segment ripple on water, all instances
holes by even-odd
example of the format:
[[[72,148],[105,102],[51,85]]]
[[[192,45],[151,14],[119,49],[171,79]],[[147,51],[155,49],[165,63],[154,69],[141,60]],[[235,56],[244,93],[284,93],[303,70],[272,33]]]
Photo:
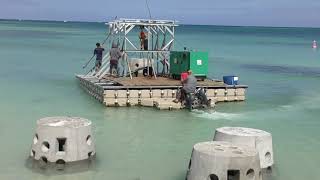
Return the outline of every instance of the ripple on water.
[[[241,117],[241,114],[231,113],[226,113],[214,111],[215,112],[207,112],[199,110],[194,110],[193,113],[196,116],[202,118],[213,120],[233,120]]]

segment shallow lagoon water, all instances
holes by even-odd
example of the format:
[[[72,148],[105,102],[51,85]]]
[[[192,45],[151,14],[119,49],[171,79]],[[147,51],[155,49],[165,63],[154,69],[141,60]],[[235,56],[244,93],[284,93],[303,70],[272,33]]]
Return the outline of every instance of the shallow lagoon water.
[[[201,26],[181,26],[177,28],[177,38],[176,49],[184,46],[210,51],[210,77],[221,79],[223,75],[238,75],[242,84],[248,84],[247,101],[236,103],[220,103],[214,111],[195,111],[190,113],[185,111],[162,111],[146,108],[106,108],[84,92],[78,84],[74,75],[82,72],[82,66],[91,55],[95,43],[104,39],[107,27],[102,23],[75,23],[14,21],[0,21],[0,112],[1,116],[0,127],[1,154],[0,169],[0,179],[60,179],[113,179],[144,180],[150,179],[159,180],[184,180],[193,144],[213,139],[214,129],[223,126],[243,126],[262,129],[272,133],[274,142],[275,164],[272,174],[264,178],[268,180],[282,180],[319,179],[318,169],[320,158],[318,154],[320,147],[319,119],[320,111],[320,50],[311,50],[312,39],[320,40],[320,29],[300,28],[276,28]],[[49,173],[32,170],[26,163],[29,154],[36,123],[39,118],[60,115],[79,116],[93,120],[97,154],[96,163],[88,170],[77,170],[67,173],[54,171]]]

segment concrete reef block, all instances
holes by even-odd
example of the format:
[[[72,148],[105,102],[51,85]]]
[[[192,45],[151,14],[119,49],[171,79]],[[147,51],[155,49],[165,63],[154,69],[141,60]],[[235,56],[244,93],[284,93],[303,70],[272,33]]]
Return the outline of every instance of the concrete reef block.
[[[259,159],[257,151],[253,148],[245,146],[234,145],[234,144],[228,142],[213,141],[209,142],[204,142],[194,145],[189,165],[186,179],[189,180],[262,180],[262,176],[261,172]]]
[[[93,137],[91,129],[91,121],[83,118],[75,117],[47,117],[41,119],[37,121],[36,133],[34,134],[31,152],[31,157],[36,160],[39,160],[39,162],[45,163],[52,162],[50,163],[64,164],[67,162],[74,162],[88,159],[95,155],[95,146]]]
[[[216,129],[213,141],[225,141],[240,145],[245,145],[254,148],[258,151],[260,159],[260,162],[261,168],[267,168],[272,166],[274,162],[273,158],[273,154],[272,137],[270,133],[257,129],[246,128],[240,127],[223,127]]]

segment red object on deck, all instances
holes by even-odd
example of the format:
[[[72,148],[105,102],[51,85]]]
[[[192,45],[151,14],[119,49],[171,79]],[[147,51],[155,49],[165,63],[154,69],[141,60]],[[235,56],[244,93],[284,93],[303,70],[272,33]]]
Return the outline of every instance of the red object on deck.
[[[181,79],[182,81],[186,79],[187,79],[188,75],[188,73],[187,72],[183,72],[182,74],[181,72]]]

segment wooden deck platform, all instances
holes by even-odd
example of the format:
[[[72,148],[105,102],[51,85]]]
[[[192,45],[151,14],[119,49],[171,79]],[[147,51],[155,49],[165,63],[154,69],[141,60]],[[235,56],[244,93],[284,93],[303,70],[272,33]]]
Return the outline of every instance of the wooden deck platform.
[[[165,77],[159,77],[155,78],[153,77],[133,77],[133,79],[131,79],[128,77],[122,77],[118,78],[107,76],[106,75],[103,79],[110,81],[114,81],[123,86],[181,86],[181,81],[179,80],[170,79]],[[224,84],[222,81],[216,80],[212,80],[206,79],[203,81],[198,81],[198,86],[207,86],[205,87],[212,86],[224,86]]]

